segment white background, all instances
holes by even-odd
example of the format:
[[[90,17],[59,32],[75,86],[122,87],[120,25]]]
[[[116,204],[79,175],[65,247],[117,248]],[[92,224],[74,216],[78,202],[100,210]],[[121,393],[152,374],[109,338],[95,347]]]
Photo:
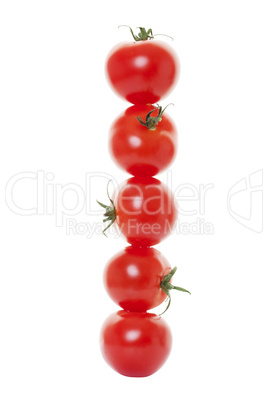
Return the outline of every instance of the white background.
[[[1,179],[0,373],[0,402],[37,402],[106,400],[120,402],[172,399],[187,402],[253,401],[267,402],[267,338],[267,236],[266,207],[268,72],[267,45],[267,5],[265,1],[134,1],[14,1],[1,1],[0,15]],[[124,377],[116,373],[103,361],[99,348],[99,329],[107,316],[118,309],[105,293],[102,282],[102,272],[107,260],[127,244],[122,240],[95,233],[88,235],[67,230],[67,218],[83,232],[83,222],[93,224],[102,220],[101,212],[91,215],[84,210],[72,216],[63,216],[63,225],[59,225],[63,201],[65,210],[75,208],[77,200],[70,186],[85,189],[85,177],[99,172],[100,179],[91,179],[86,201],[92,210],[97,211],[95,199],[106,201],[106,186],[108,174],[118,183],[129,177],[112,163],[107,147],[108,130],[112,120],[129,105],[113,93],[104,76],[104,62],[111,47],[120,41],[132,40],[127,28],[116,29],[119,24],[152,28],[154,33],[166,33],[175,39],[156,37],[171,44],[180,57],[182,69],[178,85],[162,104],[175,103],[167,111],[176,123],[179,134],[179,153],[171,168],[173,192],[178,186],[187,185],[193,197],[183,202],[184,210],[192,211],[192,215],[179,217],[189,233],[173,234],[157,247],[178,270],[173,283],[191,290],[192,294],[174,293],[171,307],[164,317],[171,327],[173,335],[173,351],[164,367],[151,377],[138,379]],[[39,191],[48,190],[39,194],[39,214],[25,216],[25,209],[36,207],[37,189],[35,179],[20,180],[13,187],[13,200],[23,213],[13,212],[9,184],[6,204],[5,187],[15,174],[34,175],[39,172]],[[204,211],[192,192],[201,185],[211,185],[205,196]],[[209,223],[214,233],[206,235],[199,223]],[[259,172],[250,179],[255,191],[249,187],[249,174]],[[167,183],[168,177],[165,171],[159,178]],[[237,183],[233,194],[228,191]]]

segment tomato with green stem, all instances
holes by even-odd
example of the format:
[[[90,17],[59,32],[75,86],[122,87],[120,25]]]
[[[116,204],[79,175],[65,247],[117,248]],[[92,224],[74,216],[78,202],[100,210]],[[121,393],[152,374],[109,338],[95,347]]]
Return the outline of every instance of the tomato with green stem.
[[[155,314],[144,312],[128,312],[121,310],[110,315],[103,324],[100,336],[100,343],[102,355],[108,364],[116,371],[123,375],[131,377],[145,377],[151,375],[161,368],[167,359],[170,353],[172,345],[172,335],[169,327],[163,318]]]
[[[168,303],[166,308],[162,314],[168,309],[171,299],[169,290],[174,289],[190,293],[190,292],[180,287],[171,285],[171,280],[176,271],[176,267],[172,269],[169,263],[163,255],[157,250],[153,248],[129,246],[118,253],[108,261],[104,271],[104,284],[108,294],[115,303],[125,310],[135,312],[143,312],[159,306],[168,297]]]
[[[171,233],[176,221],[177,215],[177,210],[174,198],[167,186],[157,179],[152,177],[132,177],[122,183],[116,195],[111,198],[108,193],[110,205],[106,205],[98,201],[98,202],[105,210],[103,222],[109,222],[108,226],[104,229],[104,233],[115,221],[121,233],[130,245],[148,247],[156,244],[163,240]]]
[[[164,109],[158,105],[149,105],[134,105],[128,108],[125,112],[115,119],[111,126],[109,136],[109,146],[110,152],[116,163],[123,169],[132,175],[137,176],[153,176],[168,168],[174,159],[177,152],[177,130],[171,118],[164,114],[167,105]]]
[[[116,93],[131,103],[136,104],[140,104],[153,103],[157,102],[169,93],[175,85],[179,76],[180,66],[178,58],[171,46],[162,41],[155,40],[151,28],[147,32],[145,28],[139,27],[140,31],[138,35],[135,35],[130,27],[134,42],[121,43],[114,47],[109,54],[106,63],[106,74],[109,82]]]

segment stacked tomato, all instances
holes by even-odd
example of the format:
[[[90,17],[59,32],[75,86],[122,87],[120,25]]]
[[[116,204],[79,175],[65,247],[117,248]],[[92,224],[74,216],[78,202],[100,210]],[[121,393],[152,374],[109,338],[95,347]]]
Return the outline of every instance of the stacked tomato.
[[[170,303],[170,289],[189,291],[172,285],[170,281],[176,270],[159,251],[152,247],[169,235],[176,221],[177,211],[172,194],[164,184],[153,176],[167,168],[175,157],[177,146],[177,132],[173,121],[164,113],[165,109],[155,103],[168,94],[175,84],[179,74],[179,62],[171,47],[164,42],[154,40],[151,28],[147,31],[140,27],[140,32],[136,36],[130,28],[134,42],[120,44],[111,51],[107,59],[106,69],[109,82],[117,94],[133,104],[113,122],[110,131],[109,145],[111,153],[116,163],[133,176],[121,184],[117,193],[110,198],[108,191],[109,205],[98,203],[105,208],[104,221],[109,223],[104,232],[115,222],[121,233],[130,245],[111,259],[105,268],[104,281],[108,294],[122,309],[110,315],[103,325],[101,332],[101,351],[108,364],[121,374],[134,377],[143,377],[153,374],[164,364],[171,350],[172,338],[171,331],[162,316],[147,311],[158,306],[168,297],[167,309]]]

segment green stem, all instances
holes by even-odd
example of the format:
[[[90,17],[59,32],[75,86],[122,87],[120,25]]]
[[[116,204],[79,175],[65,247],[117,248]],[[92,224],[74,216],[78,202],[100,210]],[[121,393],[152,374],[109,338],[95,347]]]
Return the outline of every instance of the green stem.
[[[183,288],[172,285],[170,282],[171,279],[177,270],[177,267],[174,267],[170,272],[169,274],[165,275],[160,284],[160,287],[167,296],[168,300],[168,304],[166,308],[163,313],[159,314],[161,315],[165,313],[170,306],[171,302],[171,299],[170,290],[174,289],[191,294],[189,291]]]
[[[108,228],[113,224],[116,219],[116,211],[114,203],[112,199],[110,198],[108,190],[108,186],[111,180],[109,180],[107,186],[107,192],[108,198],[111,204],[110,206],[102,203],[97,200],[97,203],[102,207],[105,209],[104,217],[103,222],[105,222],[110,221],[110,222],[102,232],[106,237],[107,237],[106,233],[105,233]]]
[[[140,31],[138,34],[139,35],[135,35],[132,29],[132,28],[127,25],[121,25],[117,28],[124,26],[129,28],[133,38],[136,41],[143,41],[147,40],[154,39],[154,36],[151,28],[146,31],[147,30],[143,27],[136,27],[141,30]],[[155,36],[159,35],[166,36],[172,39],[173,41],[173,38],[167,35],[163,34],[155,34]]]

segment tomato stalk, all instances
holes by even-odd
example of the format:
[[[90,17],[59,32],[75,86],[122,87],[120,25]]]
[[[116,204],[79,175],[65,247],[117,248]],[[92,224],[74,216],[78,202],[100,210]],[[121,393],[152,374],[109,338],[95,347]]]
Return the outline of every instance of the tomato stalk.
[[[170,272],[169,274],[165,275],[160,284],[160,287],[167,296],[168,298],[168,304],[166,308],[163,313],[159,314],[161,315],[165,313],[169,307],[171,303],[171,299],[170,290],[174,289],[191,294],[189,291],[183,288],[172,285],[170,282],[171,279],[177,270],[177,267],[174,267]]]
[[[139,116],[138,115],[137,119],[142,125],[147,127],[150,130],[155,130],[156,126],[162,120],[162,116],[164,112],[166,109],[170,104],[167,105],[164,109],[160,106],[157,104],[157,108],[152,109],[146,116],[145,120],[144,120]],[[155,117],[151,116],[151,114],[156,110],[158,110],[158,115]],[[173,105],[175,104],[171,103]]]
[[[135,41],[143,41],[153,39],[155,38],[153,37],[159,35],[166,36],[172,39],[172,40],[174,39],[170,36],[163,34],[157,34],[153,35],[152,29],[151,28],[146,31],[147,30],[143,27],[136,27],[141,30],[140,31],[138,34],[139,35],[135,35],[132,29],[132,28],[127,25],[121,25],[117,28],[124,26],[129,28],[133,38],[134,38]]]
[[[107,236],[105,232],[114,222],[116,218],[116,211],[113,200],[111,199],[109,195],[108,188],[109,182],[111,181],[110,179],[107,185],[107,192],[108,198],[111,203],[111,205],[109,206],[102,203],[97,200],[97,202],[101,207],[105,208],[105,210],[103,222],[111,221],[102,232],[107,238]]]

